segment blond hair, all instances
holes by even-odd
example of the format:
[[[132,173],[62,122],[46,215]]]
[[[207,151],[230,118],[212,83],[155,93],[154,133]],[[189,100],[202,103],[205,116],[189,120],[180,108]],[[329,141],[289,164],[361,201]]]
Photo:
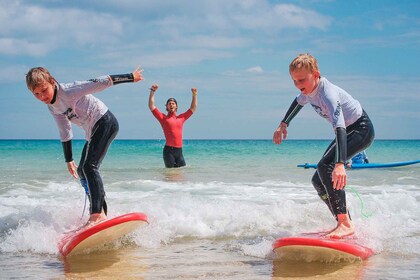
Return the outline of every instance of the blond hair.
[[[52,84],[55,80],[54,78],[45,67],[35,67],[31,69],[30,69],[28,73],[26,75],[26,83],[29,90],[32,91],[38,86],[44,83],[50,83]]]
[[[289,67],[289,73],[291,73],[296,70],[303,69],[307,70],[311,73],[313,73],[319,71],[317,60],[311,54],[307,53],[305,54],[299,54],[291,63]]]

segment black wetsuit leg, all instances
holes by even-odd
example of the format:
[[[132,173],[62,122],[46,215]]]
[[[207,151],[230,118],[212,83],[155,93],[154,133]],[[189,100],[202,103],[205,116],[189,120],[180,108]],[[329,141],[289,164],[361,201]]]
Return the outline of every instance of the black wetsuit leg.
[[[347,214],[345,190],[337,190],[333,189],[332,175],[335,165],[336,141],[332,141],[318,164],[317,169],[312,179],[312,183],[321,199],[326,203],[333,215],[337,218],[337,214]],[[365,111],[364,110],[362,116],[353,124],[346,128],[347,136],[347,160],[351,159],[356,154],[364,150],[372,144],[375,135],[372,123]]]
[[[98,121],[94,126],[90,140],[86,142],[82,152],[81,159],[78,168],[78,174],[81,180],[87,180],[89,190],[90,210],[90,214],[101,213],[102,209],[107,213],[107,206],[105,200],[105,192],[99,170],[101,163],[107,152],[109,147],[119,131],[119,125],[117,120],[113,114],[108,110]]]
[[[183,156],[182,149],[183,148],[178,148],[165,145],[164,149],[163,150],[163,157],[165,165],[165,167],[169,168],[173,168],[185,166],[186,164]]]

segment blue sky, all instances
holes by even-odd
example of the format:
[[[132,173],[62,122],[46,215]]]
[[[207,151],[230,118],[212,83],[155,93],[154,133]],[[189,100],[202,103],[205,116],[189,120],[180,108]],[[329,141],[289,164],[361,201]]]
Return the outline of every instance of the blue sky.
[[[191,101],[191,86],[199,89],[197,112],[184,125],[184,139],[271,139],[273,133],[298,91],[293,85],[288,72],[288,64],[298,53],[309,52],[316,57],[323,75],[359,100],[374,122],[377,139],[420,139],[420,74],[420,1],[360,1],[307,0],[297,1],[239,0],[219,0],[197,1],[178,0],[64,1],[54,0],[20,1],[0,0],[0,118],[0,139],[59,139],[56,126],[45,105],[34,98],[25,86],[25,73],[33,66],[46,66],[60,83],[93,78],[105,74],[131,73],[139,64],[144,70],[145,82],[117,85],[97,94],[118,118],[120,123],[119,139],[163,139],[161,127],[148,110],[148,87],[157,82],[160,87],[156,95],[156,104],[163,111],[166,98],[175,97],[178,101],[180,111],[187,110]],[[330,139],[334,137],[332,127],[307,105],[292,122],[289,129],[289,139]],[[74,126],[75,138],[84,138],[81,129]]]

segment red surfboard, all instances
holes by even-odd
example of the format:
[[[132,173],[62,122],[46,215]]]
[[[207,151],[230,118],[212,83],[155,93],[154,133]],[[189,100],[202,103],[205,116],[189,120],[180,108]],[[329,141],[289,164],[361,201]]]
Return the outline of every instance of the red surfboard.
[[[136,213],[130,213],[106,220],[86,229],[84,229],[77,231],[73,231],[65,234],[58,244],[58,248],[61,255],[65,257],[69,256],[73,254],[77,254],[100,245],[107,244],[133,231],[139,227],[148,224],[148,217],[142,213],[134,212]]]
[[[275,241],[273,245],[273,250],[279,258],[290,260],[303,260],[308,262],[315,261],[332,261],[363,259],[362,260],[369,258],[374,253],[371,249],[356,243],[354,239],[332,239],[320,237],[286,237],[284,238],[280,238]]]

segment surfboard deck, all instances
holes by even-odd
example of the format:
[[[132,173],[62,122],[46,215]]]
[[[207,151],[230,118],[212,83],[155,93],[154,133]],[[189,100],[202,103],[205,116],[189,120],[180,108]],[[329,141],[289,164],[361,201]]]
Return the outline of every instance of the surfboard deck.
[[[355,169],[376,168],[385,168],[398,167],[416,164],[420,162],[420,160],[414,160],[412,161],[391,162],[389,163],[373,163],[355,164],[351,164],[351,167],[348,169]],[[313,168],[317,168],[317,164],[314,164],[307,163],[303,164],[300,164],[296,166],[298,167],[302,167],[306,169]]]
[[[112,218],[106,220],[86,229],[83,229],[69,232],[62,237],[58,244],[58,249],[61,255],[65,257],[82,253],[101,245],[107,244],[127,234],[132,232],[140,226],[148,224],[148,218],[144,213],[134,212]]]
[[[312,262],[316,261],[323,262],[353,261],[360,259],[364,260],[375,254],[370,248],[357,244],[357,239],[333,239],[321,237],[307,236],[296,236],[294,237],[285,237],[277,239],[273,244],[273,250],[280,259],[295,261],[299,261]]]

